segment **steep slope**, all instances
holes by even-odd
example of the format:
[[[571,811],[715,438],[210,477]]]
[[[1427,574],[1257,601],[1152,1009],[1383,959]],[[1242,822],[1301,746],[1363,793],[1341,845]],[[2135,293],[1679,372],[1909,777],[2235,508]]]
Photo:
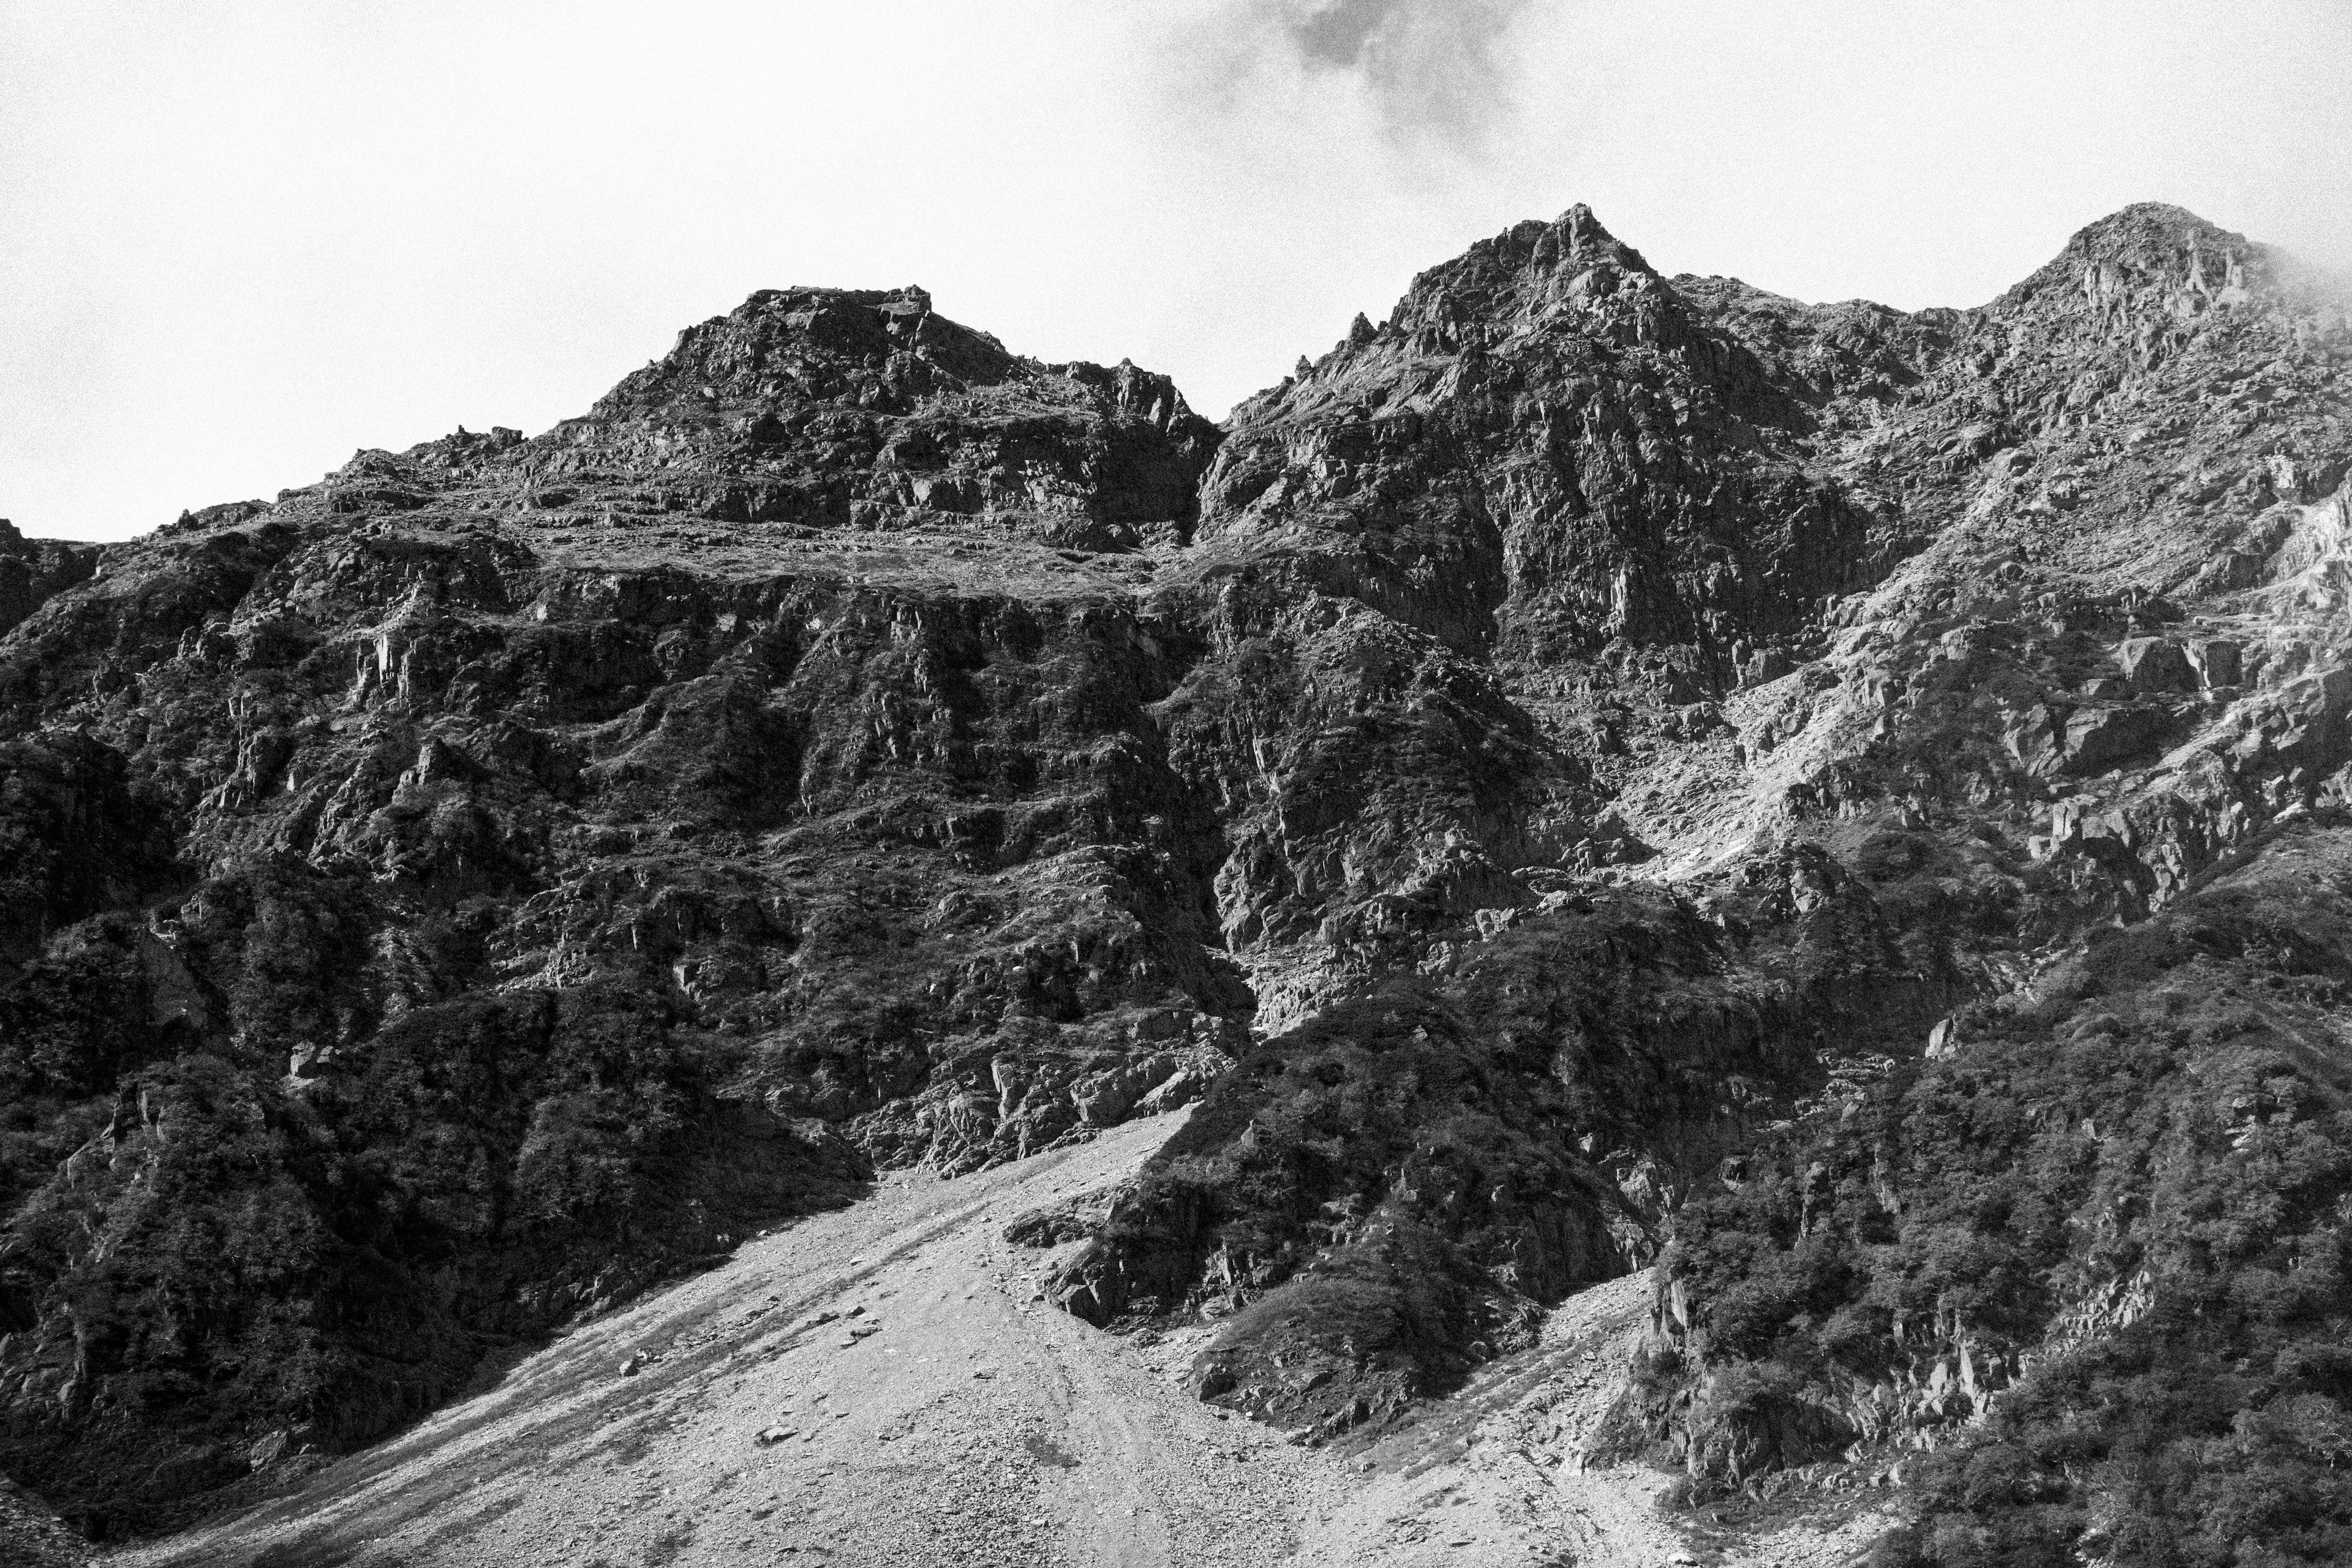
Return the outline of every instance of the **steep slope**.
[[[8,520],[0,519],[0,635],[16,626],[52,595],[90,576],[100,552],[94,547],[55,541],[25,539]]]
[[[1679,470],[1662,433],[1633,446],[1671,476],[1781,458],[1829,497],[1816,515],[1871,521],[1845,543],[1875,584],[1816,575],[1820,615],[1776,622],[1772,602],[1724,590],[1670,552],[1705,560],[1704,518],[1685,507],[1653,537],[1626,511],[1592,510],[1580,583],[1671,584],[1644,615],[1624,595],[1561,603],[1496,527],[1484,558],[1448,564],[1433,551],[1400,574],[1433,598],[1385,591],[1401,614],[1482,583],[1480,616],[1492,616],[1487,668],[1627,847],[1511,867],[1518,821],[1448,823],[1455,858],[1514,868],[1475,883],[1493,908],[1432,910],[1410,978],[1391,964],[1385,1005],[1344,1001],[1259,1050],[1210,1100],[1064,1281],[1075,1309],[1206,1313],[1224,1319],[1201,1386],[1329,1437],[1455,1383],[1560,1293],[1643,1260],[1675,1229],[1700,1257],[1720,1218],[1714,1205],[1671,1215],[1686,1195],[1741,1183],[1738,1146],[1775,1125],[1832,1123],[1957,1001],[2003,994],[2086,934],[2159,910],[2267,825],[2342,795],[2348,698],[2335,565],[2351,446],[2344,372],[2352,350],[2342,301],[2313,290],[2284,260],[2170,207],[2136,207],[2084,231],[2063,256],[1990,307],[1902,318],[1869,306],[1805,307],[1722,279],[1646,280],[1621,253],[1589,269],[1634,280],[1616,317],[1557,311],[1559,336],[1680,343],[1675,369],[1700,363],[1757,365],[1785,401],[1689,441]],[[1335,424],[1395,395],[1444,411],[1473,375],[1535,379],[1566,355],[1543,332],[1507,327],[1435,374],[1386,370],[1444,345],[1431,279],[1465,277],[1465,293],[1491,306],[1492,258],[1526,278],[1551,258],[1584,277],[1589,218],[1519,230],[1424,279],[1396,316],[1238,415],[1208,491],[1202,534],[1252,531],[1285,550],[1318,534],[1375,542],[1332,547],[1379,563],[1430,502],[1405,458],[1364,459],[1339,501],[1269,486],[1233,521],[1216,501],[1218,479],[1266,449],[1251,421],[1361,357],[1351,405]],[[1545,435],[1568,426],[1539,394],[1498,423],[1518,460],[1448,470],[1459,542],[1525,491],[1528,471],[1609,474],[1611,452]],[[1749,512],[1746,539],[1788,574],[1806,513]],[[1710,1349],[1675,1345],[1667,1403],[1715,1385]],[[1735,1484],[1790,1459],[1734,1421]],[[1768,1247],[1719,1258],[1711,1289],[1780,1268]],[[1713,927],[1701,955],[1662,958],[1677,919]],[[1725,1461],[1692,1438],[1675,1456],[1707,1487]],[[1753,1419],[1807,1431],[1801,1408],[1759,1398]],[[1790,1444],[1808,1460],[1837,1456],[1860,1430]],[[1564,625],[1582,633],[1513,658],[1513,639]],[[1605,885],[1649,883],[1665,896],[1647,909]],[[1538,537],[1577,538],[1567,509],[1545,517]],[[1654,475],[1632,492],[1655,506],[1675,492]]]
[[[545,436],[459,434],[101,552],[0,542],[0,827],[10,900],[0,923],[0,1462],[98,1530],[146,1529],[236,1500],[422,1416],[548,1333],[905,1163],[968,1173],[1200,1098],[1195,1117],[1108,1202],[1027,1217],[1059,1304],[1094,1323],[1200,1335],[1196,1393],[1353,1453],[1500,1357],[1536,1353],[1558,1302],[1666,1255],[1648,1380],[1619,1415],[1620,1444],[1672,1457],[1700,1496],[1856,1449],[1854,1474],[1884,1473],[1843,1383],[1801,1356],[1837,1282],[1744,1339],[1688,1316],[1764,1297],[1814,1232],[1766,1200],[1843,1147],[1847,1109],[1908,1095],[1995,1035],[1983,1010],[2115,924],[2158,921],[2218,867],[2252,878],[2343,790],[2350,331],[2342,305],[2268,251],[2169,207],[2109,217],[2001,300],[1972,311],[1801,305],[1725,279],[1664,278],[1582,209],[1516,227],[1418,279],[1395,310],[1212,427],[1148,372],[1033,363],[935,313],[920,289],[763,291]],[[2261,1172],[2251,1252],[2319,1223]],[[1910,1342],[1837,1340],[1852,1377],[1881,1376]],[[1934,1186],[1942,1155],[1922,1143],[1890,1182]],[[2295,1037],[2324,1085],[2336,1037],[2315,1023]],[[2021,1295],[2001,1355],[2045,1332]]]
[[[1897,509],[1814,472],[1813,447],[1845,405],[1768,366],[1578,207],[1553,224],[1525,223],[1422,277],[1380,328],[1364,321],[1326,357],[1239,407],[1204,485],[1201,540],[1267,603],[1236,605],[1235,652],[1196,671],[1176,696],[1178,732],[1281,726],[1291,742],[1278,761],[1254,753],[1219,784],[1234,847],[1226,935],[1257,978],[1262,1009],[1297,1016],[1346,979],[1377,972],[1475,910],[1529,902],[1525,875],[1586,872],[1651,852],[1607,809],[1624,756],[1650,739],[1692,740],[1720,725],[1712,705],[1742,661],[1769,660],[1816,633],[1822,599],[1873,584],[1915,544]],[[1395,648],[1424,645],[1422,668],[1454,655],[1481,705],[1467,746],[1391,759],[1429,700],[1401,679]],[[1838,344],[1844,377],[1919,348],[1929,333],[1891,315]],[[1249,658],[1294,666],[1307,691],[1273,713]],[[1398,773],[1423,785],[1423,798],[1357,815],[1353,799]]]
[[[1182,531],[1214,431],[1141,372],[1034,365],[927,312],[919,293],[759,295],[574,422],[534,441],[461,434],[402,455],[365,452],[319,486],[191,516],[46,599],[0,645],[10,901],[0,1049],[8,1130],[0,1162],[0,1371],[6,1466],[104,1529],[132,1525],[309,1448],[332,1452],[385,1433],[461,1390],[484,1358],[725,1249],[760,1222],[846,1196],[875,1160],[978,1164],[1192,1094],[1244,1036],[1249,993],[1204,943],[1214,832],[1145,710],[1172,683],[1185,633],[1156,625],[1134,591],[1149,563],[1056,551],[1041,541]]]
[[[1037,1258],[1003,1241],[1003,1215],[1038,1205],[1088,1201],[1167,1135],[1167,1124],[1146,1120],[1096,1141],[959,1178],[895,1177],[865,1202],[749,1245],[720,1269],[568,1336],[516,1368],[498,1390],[319,1474],[241,1518],[126,1553],[129,1564],[339,1563],[556,1568],[590,1562],[719,1564],[795,1559],[884,1568],[919,1562],[1003,1565],[1179,1563],[1234,1568],[1282,1562],[1343,1486],[1338,1465],[1200,1406],[1157,1372],[1166,1350],[1101,1336],[1037,1303],[1029,1276]]]
[[[2338,1563],[2352,1552],[2352,1494],[2339,1479],[2352,1378],[2344,1346],[2352,1310],[2346,1218],[2352,1210],[2352,1115],[2346,1110],[2345,982],[2352,971],[2352,822],[2336,812],[2273,830],[2246,864],[2217,874],[2151,920],[2095,943],[2026,991],[1963,1010],[1937,1049],[1765,1141],[1729,1184],[1681,1215],[1627,1437],[1654,1440],[1701,1498],[1769,1489],[1795,1471],[1836,1482],[1897,1475],[1908,1483],[1913,1521],[1881,1549],[1883,1563]]]

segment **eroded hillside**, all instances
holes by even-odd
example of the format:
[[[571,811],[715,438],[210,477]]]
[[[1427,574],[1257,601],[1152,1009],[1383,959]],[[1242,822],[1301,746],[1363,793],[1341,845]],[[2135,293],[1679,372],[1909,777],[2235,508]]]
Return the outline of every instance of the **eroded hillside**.
[[[2137,206],[2097,224],[2000,300],[1970,311],[1800,305],[1728,279],[1663,277],[1581,209],[1483,241],[1216,427],[1150,372],[1037,363],[935,313],[923,292],[763,291],[545,436],[459,434],[103,549],[0,542],[0,1463],[97,1531],[153,1529],[228,1503],[414,1421],[550,1333],[907,1163],[969,1171],[1195,1100],[1195,1116],[1107,1209],[1034,1216],[1019,1239],[1063,1247],[1055,1300],[1105,1327],[1211,1325],[1194,1390],[1318,1442],[1359,1443],[1538,1336],[1567,1294],[1666,1257],[1653,1373],[1619,1425],[1710,1489],[1919,1438],[1936,1424],[1875,1425],[1803,1354],[1844,1274],[1744,1339],[1706,1318],[1812,1243],[1811,1207],[1748,1215],[1807,1145],[2006,1041],[2075,1026],[2030,999],[2089,934],[2182,919],[2200,878],[2259,878],[2344,795],[2351,334],[2343,307],[2269,251],[2173,208]],[[1917,1305],[1838,1365],[1885,1382],[1902,1356],[2027,1354],[2033,1310],[1989,1353]],[[2254,1207],[2247,1255],[2341,1223],[2286,1196]],[[1720,1389],[1780,1357],[1801,1368],[1728,1415]],[[2336,1073],[2331,1023],[2296,1035],[2314,1085]]]

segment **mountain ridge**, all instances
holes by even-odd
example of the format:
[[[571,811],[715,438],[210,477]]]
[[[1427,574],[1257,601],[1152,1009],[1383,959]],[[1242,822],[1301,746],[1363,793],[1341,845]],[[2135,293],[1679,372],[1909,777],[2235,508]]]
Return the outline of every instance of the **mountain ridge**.
[[[2091,224],[2018,286],[1969,310],[1796,302],[1724,279],[1664,278],[1581,206],[1484,239],[1215,426],[1137,366],[1045,365],[935,313],[924,290],[761,289],[547,433],[458,433],[102,548],[0,538],[0,834],[15,851],[0,945],[0,1460],[98,1531],[163,1528],[399,1426],[466,1388],[475,1368],[906,1163],[968,1171],[1181,1103],[1200,1109],[1106,1216],[1055,1223],[1057,1304],[1104,1326],[1215,1323],[1194,1391],[1325,1445],[1363,1442],[1529,1338],[1564,1295],[1664,1257],[1654,1373],[1622,1413],[1623,1444],[1683,1465],[1698,1493],[1967,1426],[1974,1399],[1885,1423],[1805,1379],[1885,1372],[1858,1341],[1807,1361],[1705,1321],[1807,1232],[1702,1198],[1849,1107],[1899,1094],[2005,996],[2039,1029],[2021,986],[2117,921],[2136,929],[2290,837],[2325,863],[2352,753],[2341,634],[2352,323],[2275,253],[2158,203]]]

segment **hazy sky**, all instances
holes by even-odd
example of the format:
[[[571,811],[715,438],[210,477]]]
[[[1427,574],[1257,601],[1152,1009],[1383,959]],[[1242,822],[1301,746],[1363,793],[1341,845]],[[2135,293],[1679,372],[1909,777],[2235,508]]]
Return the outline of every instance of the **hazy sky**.
[[[2352,258],[2352,1],[1813,0],[0,0],[0,511],[29,533],[119,539],[197,506],[310,482],[364,445],[398,448],[464,426],[542,429],[757,287],[925,285],[940,310],[1042,359],[1135,360],[1168,373],[1211,416],[1339,338],[1357,310],[1381,318],[1413,273],[1513,223],[1583,201],[1664,271],[1724,271],[1803,299],[1867,296],[1900,306],[1981,303],[2051,256],[2074,228],[2135,199],[2165,198],[2291,250]]]

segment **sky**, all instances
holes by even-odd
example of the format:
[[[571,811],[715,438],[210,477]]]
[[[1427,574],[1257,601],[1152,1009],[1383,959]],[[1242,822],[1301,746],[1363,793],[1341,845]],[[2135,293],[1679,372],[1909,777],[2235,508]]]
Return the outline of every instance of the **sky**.
[[[2352,259],[2352,0],[0,0],[0,513],[32,536],[125,539],[195,507],[310,483],[366,446],[398,449],[463,426],[542,430],[756,289],[797,284],[929,288],[937,309],[1044,361],[1129,359],[1168,374],[1212,417],[1340,337],[1357,310],[1381,319],[1414,274],[1488,235],[1581,201],[1663,271],[1723,272],[1802,300],[1867,297],[1900,307],[1980,304],[2056,253],[2070,232],[2133,200],[2161,199],[2331,266]]]

